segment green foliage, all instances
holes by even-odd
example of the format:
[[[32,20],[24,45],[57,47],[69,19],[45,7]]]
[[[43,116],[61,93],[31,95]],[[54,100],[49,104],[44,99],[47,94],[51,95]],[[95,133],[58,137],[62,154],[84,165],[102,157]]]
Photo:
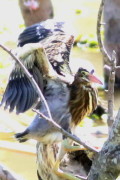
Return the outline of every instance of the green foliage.
[[[78,9],[76,9],[75,12],[78,16],[79,15],[82,13],[82,10]]]
[[[25,24],[20,24],[19,27],[20,29],[24,29],[25,28]]]
[[[0,29],[0,34],[2,34],[8,31],[9,33],[9,28],[5,26],[1,26]]]
[[[75,42],[75,46],[76,45],[81,48],[85,47],[88,48],[98,48],[98,43],[96,37],[94,35],[84,36],[81,35],[79,39]]]
[[[89,43],[89,47],[92,48],[97,48],[98,46],[98,42],[93,40],[94,41],[90,41]]]
[[[4,68],[4,66],[3,62],[0,62],[0,69],[3,68]]]

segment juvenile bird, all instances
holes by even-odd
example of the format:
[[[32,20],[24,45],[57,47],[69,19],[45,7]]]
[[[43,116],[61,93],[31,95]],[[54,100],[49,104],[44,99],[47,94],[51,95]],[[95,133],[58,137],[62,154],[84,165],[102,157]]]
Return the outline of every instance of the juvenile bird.
[[[17,54],[21,61],[33,76],[42,91],[45,98],[48,104],[53,120],[58,123],[61,127],[67,131],[74,133],[75,128],[85,116],[89,115],[96,108],[97,104],[97,90],[91,84],[96,83],[102,84],[100,80],[95,76],[93,75],[93,71],[89,72],[85,69],[79,68],[77,72],[74,77],[69,66],[69,59],[70,51],[74,41],[73,35],[67,34],[64,30],[64,22],[56,22],[53,20],[47,20],[47,21],[31,26],[25,29],[21,35],[20,33]],[[17,133],[15,136],[21,143],[29,139],[35,139],[39,142],[37,147],[38,153],[39,151],[38,160],[39,171],[38,173],[42,179],[53,180],[58,180],[62,178],[70,180],[76,180],[76,177],[68,173],[64,173],[59,170],[59,165],[62,158],[66,151],[72,151],[80,149],[79,146],[73,147],[68,141],[62,134],[63,133],[57,131],[54,126],[45,119],[41,117],[37,114],[33,121],[25,131],[21,133]],[[22,70],[16,62],[15,65],[11,73],[1,104],[5,103],[5,108],[9,107],[10,111],[13,111],[15,109],[18,114],[27,110],[33,106],[36,101],[38,97],[37,93],[33,86]],[[42,100],[38,107],[40,112],[47,116],[49,116],[45,106]],[[57,157],[53,149],[55,144],[60,142],[61,147]],[[48,158],[48,156],[51,152],[51,157]],[[46,175],[46,168],[48,172]],[[68,80],[68,77],[72,79]]]

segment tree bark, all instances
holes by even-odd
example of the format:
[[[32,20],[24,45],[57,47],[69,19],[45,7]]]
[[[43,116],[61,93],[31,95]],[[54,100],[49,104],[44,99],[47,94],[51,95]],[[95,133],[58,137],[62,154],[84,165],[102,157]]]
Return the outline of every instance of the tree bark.
[[[19,0],[19,4],[23,18],[26,26],[29,26],[39,22],[42,21],[46,20],[50,18],[53,18],[53,8],[51,0],[23,0]],[[33,7],[31,4],[30,6],[31,1],[34,3],[36,3],[36,7]]]
[[[93,164],[88,177],[88,180],[117,180],[115,179],[119,176],[120,170],[120,111],[119,109],[115,122],[113,124],[108,140],[104,143],[103,147],[99,154],[98,154],[93,162]]]
[[[117,65],[120,65],[120,33],[120,0],[107,0],[105,1],[104,12],[104,20],[105,24],[104,28],[105,32],[105,37],[104,42],[105,48],[110,56],[112,56],[113,49],[114,50],[116,51],[117,59]],[[116,80],[115,85],[116,85],[120,87],[120,70],[116,70]],[[109,72],[106,68],[105,70],[105,81],[107,84],[108,80]]]

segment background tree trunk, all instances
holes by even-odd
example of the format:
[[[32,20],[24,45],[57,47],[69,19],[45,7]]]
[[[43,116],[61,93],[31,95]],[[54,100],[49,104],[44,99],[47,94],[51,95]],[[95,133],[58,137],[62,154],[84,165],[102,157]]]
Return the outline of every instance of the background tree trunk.
[[[23,18],[26,26],[29,26],[38,22],[43,21],[45,20],[53,17],[53,9],[51,0],[19,0],[19,4]]]
[[[104,14],[104,22],[106,23],[104,27],[105,31],[105,37],[104,41],[105,47],[110,56],[112,55],[112,51],[115,50],[117,54],[117,65],[120,65],[120,0],[107,0],[105,1]],[[116,85],[120,87],[120,70],[116,70],[116,80],[115,85]],[[108,82],[108,72],[109,71],[105,70],[105,82]]]

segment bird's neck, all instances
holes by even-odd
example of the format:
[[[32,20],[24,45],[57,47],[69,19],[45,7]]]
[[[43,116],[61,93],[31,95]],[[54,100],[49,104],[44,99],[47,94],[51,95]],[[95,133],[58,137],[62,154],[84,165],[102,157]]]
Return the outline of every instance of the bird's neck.
[[[86,85],[81,83],[75,82],[74,82],[71,88],[70,101],[70,111],[72,115],[72,125],[75,126],[79,124],[82,119],[83,121],[84,117],[85,117],[92,113],[95,108],[96,108],[97,104],[97,90],[90,85],[91,84]]]

